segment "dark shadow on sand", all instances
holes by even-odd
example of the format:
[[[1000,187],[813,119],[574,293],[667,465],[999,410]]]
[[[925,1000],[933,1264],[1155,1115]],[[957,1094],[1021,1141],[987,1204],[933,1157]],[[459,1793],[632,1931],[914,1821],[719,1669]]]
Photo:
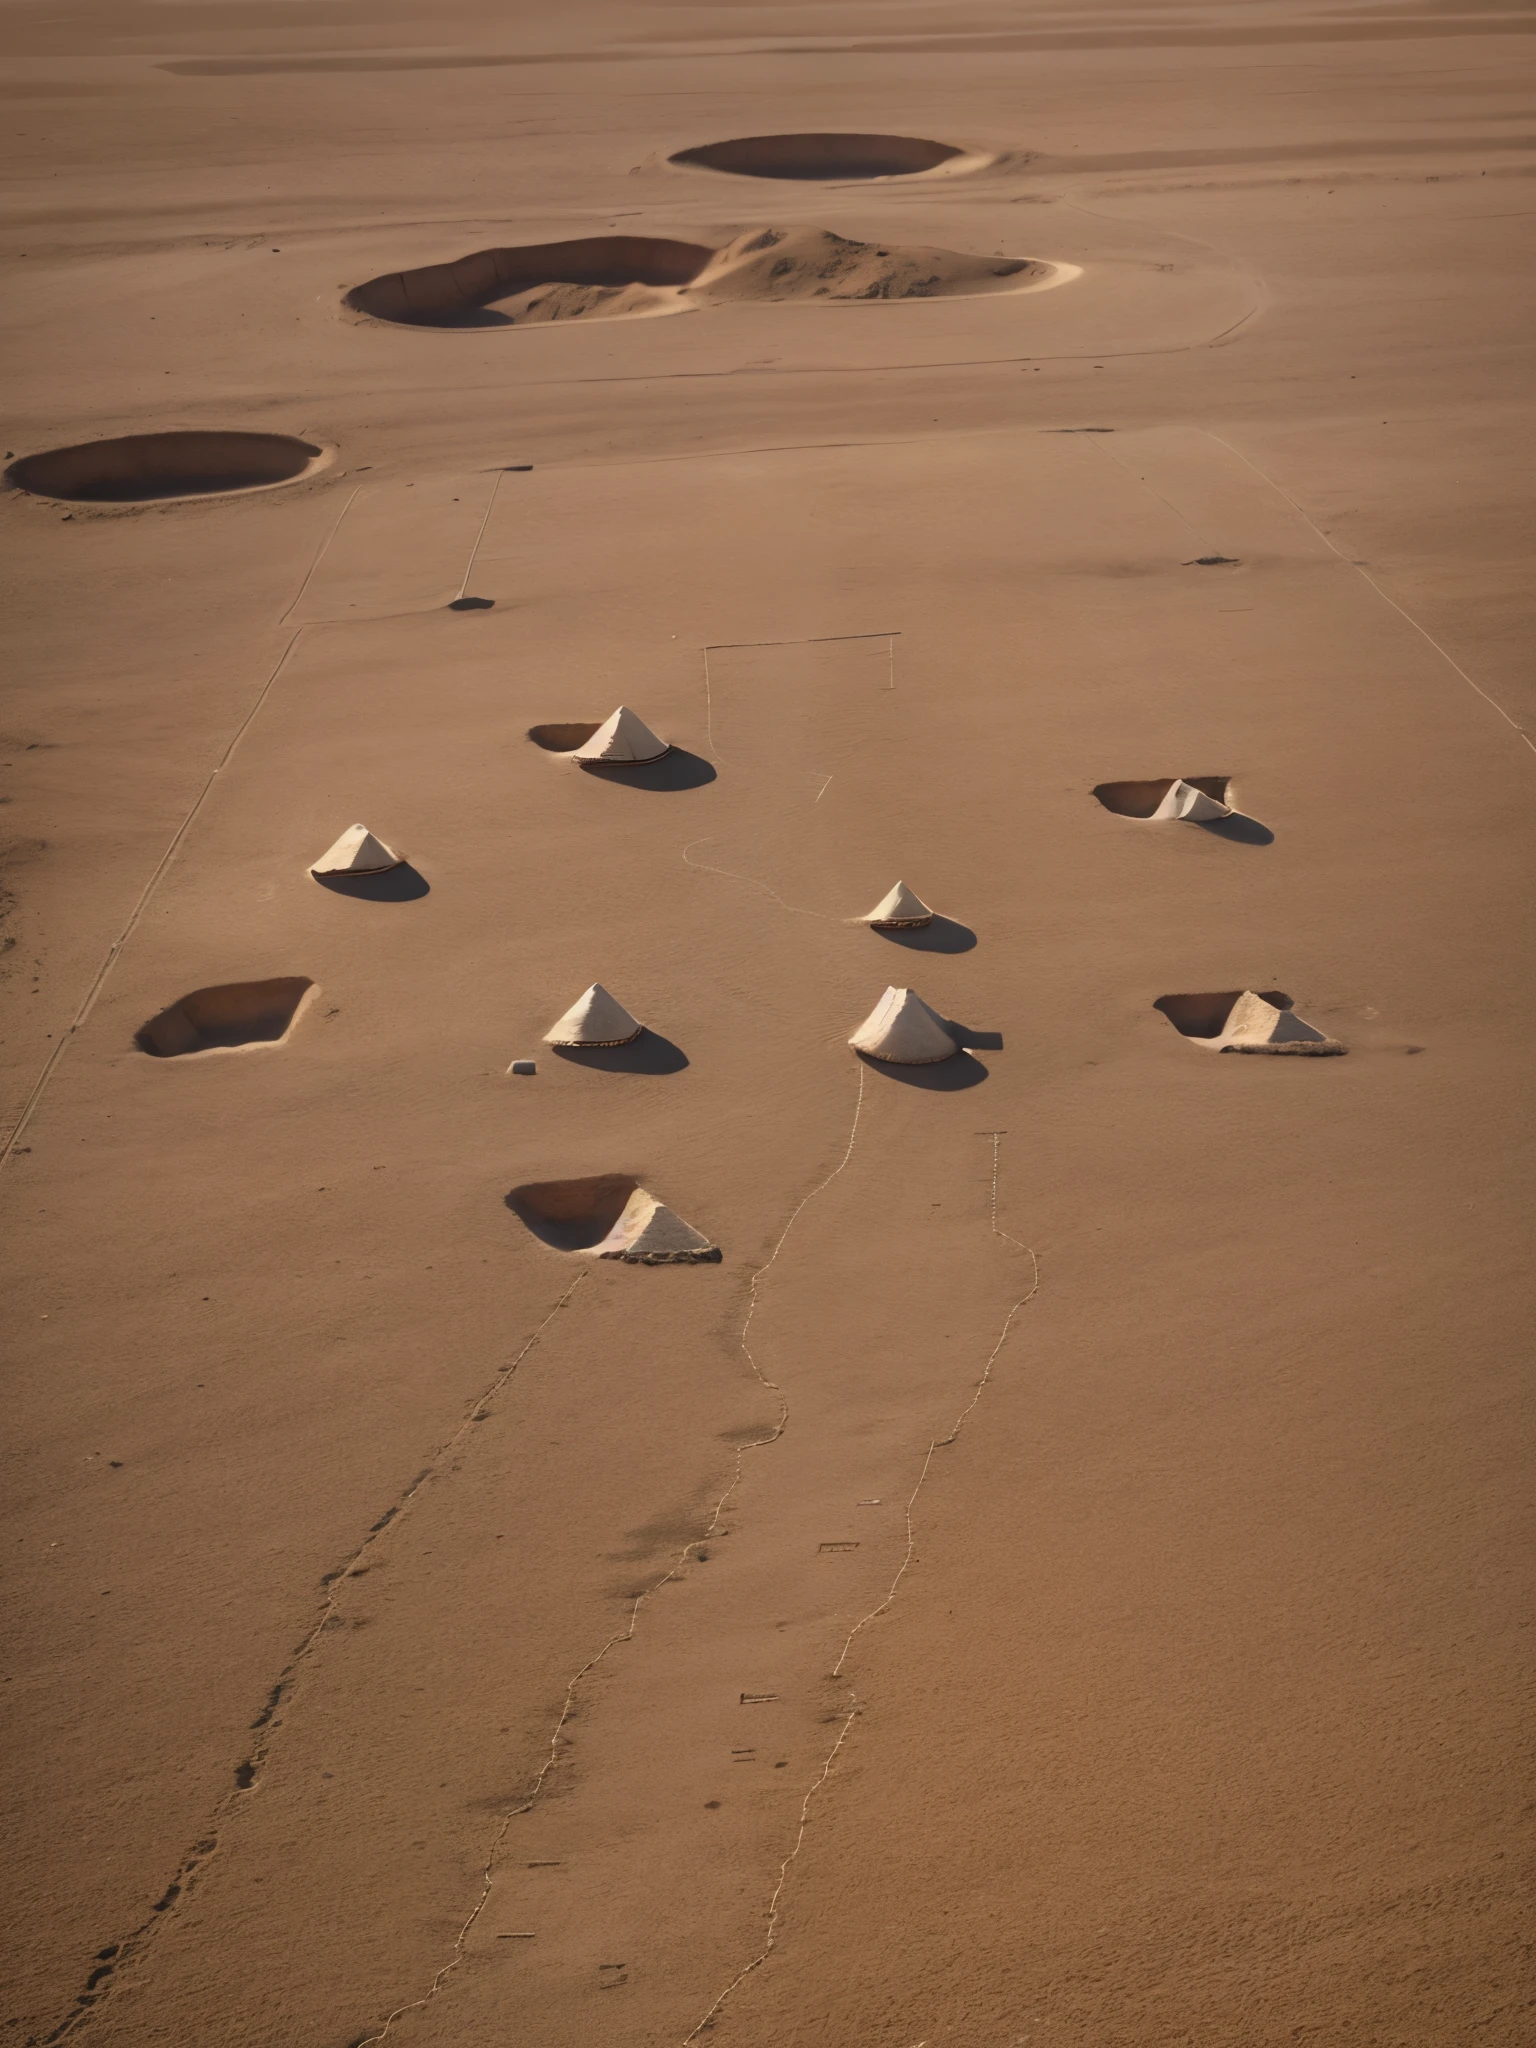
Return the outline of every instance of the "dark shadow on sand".
[[[1229,817],[1197,822],[1201,830],[1235,843],[1254,845],[1268,845],[1273,843],[1275,836],[1272,830],[1258,821],[1239,812],[1233,812]]]
[[[1004,1041],[1001,1032],[972,1029],[952,1019],[944,1019],[945,1027],[961,1049],[998,1050],[1003,1048]]]
[[[988,1077],[988,1068],[968,1052],[961,1051],[951,1058],[924,1065],[903,1065],[874,1059],[861,1053],[857,1055],[868,1069],[884,1077],[927,1092],[958,1092],[978,1085]]]
[[[908,929],[871,927],[881,938],[915,951],[946,954],[957,954],[973,949],[977,943],[977,937],[972,929],[946,917],[935,915],[929,925]]]
[[[449,602],[446,608],[456,612],[483,611],[494,608],[495,600],[489,598],[465,595]]]
[[[716,769],[702,758],[674,746],[667,755],[655,762],[628,766],[605,766],[582,764],[584,770],[592,779],[621,784],[631,788],[663,792],[675,792],[703,786],[716,779]]]
[[[430,884],[410,863],[406,862],[381,873],[369,875],[314,875],[313,879],[330,892],[356,899],[382,903],[397,903],[420,900],[430,892]]]
[[[678,1072],[691,1064],[679,1046],[646,1027],[637,1038],[624,1045],[609,1047],[550,1047],[550,1051],[564,1061],[598,1072],[662,1075]]]

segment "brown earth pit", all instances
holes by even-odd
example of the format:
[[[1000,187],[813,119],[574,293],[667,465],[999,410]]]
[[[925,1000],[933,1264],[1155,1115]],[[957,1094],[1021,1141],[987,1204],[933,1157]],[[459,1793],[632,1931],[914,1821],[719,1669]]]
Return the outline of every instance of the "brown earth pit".
[[[141,1051],[160,1058],[283,1041],[305,997],[314,985],[307,977],[296,976],[207,987],[188,993],[140,1027],[134,1041]]]
[[[920,138],[879,134],[801,133],[738,138],[678,151],[668,159],[672,164],[698,167],[740,176],[785,180],[820,181],[906,177],[927,173],[966,154],[959,147]]]
[[[541,723],[529,728],[527,737],[536,745],[546,751],[558,753],[570,752],[585,744],[598,731],[602,721],[589,721]]]
[[[639,1183],[631,1176],[613,1174],[526,1184],[512,1189],[505,1198],[507,1205],[531,1233],[543,1243],[566,1253],[594,1250],[610,1234]]]
[[[376,277],[348,291],[343,302],[353,311],[388,323],[455,329],[539,325],[594,319],[653,317],[734,305],[929,299],[1024,291],[1071,274],[1041,261],[972,255],[934,247],[861,242],[818,227],[750,229],[723,247],[644,237],[599,237],[567,242],[483,250],[449,263],[429,265]]]
[[[3,474],[9,484],[31,494],[74,502],[125,503],[221,495],[266,489],[304,477],[323,465],[329,457],[321,446],[296,437],[271,433],[209,430],[153,433],[76,444],[23,457],[10,463]]]
[[[1154,1005],[1184,1036],[1211,1039],[1219,1037],[1243,990],[1210,993],[1173,994],[1158,998]],[[1291,1010],[1293,999],[1281,990],[1257,991],[1263,1000],[1280,1010]]]
[[[1129,780],[1101,783],[1091,792],[1104,808],[1118,815],[1140,819],[1151,818],[1178,778],[1164,777],[1145,780]],[[1223,776],[1188,776],[1181,779],[1219,803],[1227,803],[1230,778]]]
[[[658,309],[653,294],[690,285],[716,254],[709,246],[674,240],[634,236],[603,236],[543,244],[483,249],[448,263],[429,265],[376,277],[348,291],[344,303],[353,310],[395,323],[431,326],[528,324],[575,316],[596,309],[634,313]],[[491,310],[509,299],[520,302],[504,311]]]

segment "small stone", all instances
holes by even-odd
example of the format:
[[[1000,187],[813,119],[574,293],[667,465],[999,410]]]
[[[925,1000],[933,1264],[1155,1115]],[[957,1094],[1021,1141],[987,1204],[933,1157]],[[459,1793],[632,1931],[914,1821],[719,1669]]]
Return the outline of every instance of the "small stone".
[[[532,1075],[537,1073],[537,1062],[531,1059],[519,1059],[512,1062],[508,1070],[511,1075]]]

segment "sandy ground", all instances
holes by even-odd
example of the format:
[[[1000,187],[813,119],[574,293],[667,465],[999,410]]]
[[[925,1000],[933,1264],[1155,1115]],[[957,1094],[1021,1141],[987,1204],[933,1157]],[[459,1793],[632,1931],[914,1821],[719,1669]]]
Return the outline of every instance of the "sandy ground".
[[[740,2044],[740,2048],[1205,2048],[1530,2042],[1529,1391],[1531,674],[1529,13],[1488,0],[1377,5],[443,5],[414,0],[128,0],[63,8],[6,4],[6,450],[180,427],[302,435],[331,459],[286,488],[139,508],[0,496],[8,592],[3,1097],[7,1371],[7,2041],[305,2048]],[[1063,267],[1055,289],[836,305],[750,296],[681,317],[416,329],[344,309],[359,282],[480,251],[619,234],[718,248],[763,230]],[[628,1174],[722,1247],[721,1263],[648,1270],[550,1250],[505,1203],[524,1182]],[[761,180],[669,164],[685,147],[804,129],[928,137],[965,151],[960,169],[894,181]],[[284,1042],[158,1060],[134,1033],[190,990],[297,975],[315,984]],[[1346,1059],[1212,1058],[1152,1008],[1167,993],[1281,988]],[[891,982],[965,1026],[966,1056],[907,1074],[857,1062],[844,1041]],[[600,719],[626,701],[679,748],[665,769],[602,781],[528,742],[534,722]],[[1111,816],[1097,782],[1220,774],[1269,841]],[[651,1027],[644,1059],[551,1054],[541,1034],[596,979]],[[376,901],[319,887],[305,867],[357,818],[410,858],[405,884]],[[902,876],[945,922],[892,937],[850,923]]]

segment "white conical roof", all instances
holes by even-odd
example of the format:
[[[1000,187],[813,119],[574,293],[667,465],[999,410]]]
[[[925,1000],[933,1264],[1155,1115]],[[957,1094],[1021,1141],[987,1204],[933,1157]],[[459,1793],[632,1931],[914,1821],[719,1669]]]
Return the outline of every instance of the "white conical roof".
[[[899,881],[872,911],[856,921],[876,927],[914,927],[931,923],[934,913],[903,881]]]
[[[313,874],[362,875],[384,871],[400,865],[403,858],[378,839],[361,823],[349,827],[311,868]]]
[[[601,984],[593,984],[545,1035],[545,1042],[557,1046],[582,1046],[597,1047],[624,1044],[636,1037],[644,1027]]]
[[[670,750],[669,743],[661,739],[628,707],[621,705],[582,746],[573,751],[571,758],[580,762],[604,765],[639,765],[659,759]]]
[[[952,1056],[959,1049],[941,1018],[913,990],[888,987],[881,1000],[848,1042],[855,1049],[878,1059],[901,1064],[932,1064]]]
[[[718,1261],[720,1253],[705,1236],[643,1188],[636,1188],[609,1234],[596,1249],[598,1258],[653,1264]]]
[[[1231,807],[1214,799],[1197,787],[1176,777],[1167,793],[1151,815],[1154,820],[1183,820],[1202,822],[1232,816]]]
[[[1325,1042],[1325,1034],[1306,1022],[1290,1010],[1279,1008],[1252,991],[1244,991],[1234,1005],[1216,1042],[1219,1046],[1236,1045],[1265,1045],[1305,1042]]]

